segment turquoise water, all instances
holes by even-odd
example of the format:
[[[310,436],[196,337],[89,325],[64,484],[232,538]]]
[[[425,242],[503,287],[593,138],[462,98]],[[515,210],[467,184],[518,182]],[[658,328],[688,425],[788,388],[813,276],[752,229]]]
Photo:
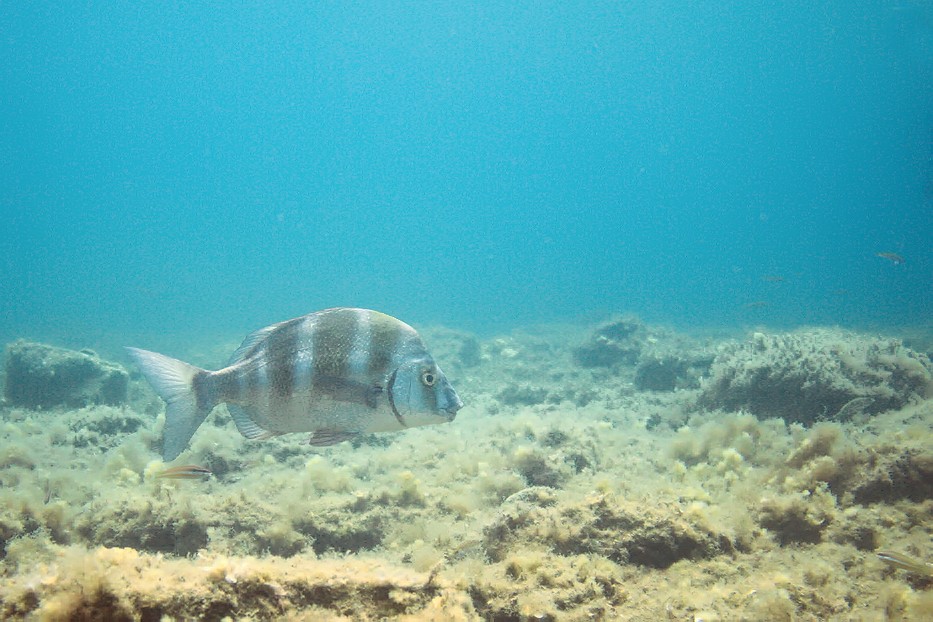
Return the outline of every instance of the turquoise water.
[[[102,4],[2,3],[0,9],[0,339],[26,336],[76,345],[137,342],[146,335],[242,334],[275,321],[336,305],[374,307],[416,324],[439,323],[484,332],[621,310],[681,326],[838,324],[857,327],[929,324],[933,297],[933,9],[929,2],[792,2],[305,3]],[[901,266],[875,256],[890,251],[906,258]]]

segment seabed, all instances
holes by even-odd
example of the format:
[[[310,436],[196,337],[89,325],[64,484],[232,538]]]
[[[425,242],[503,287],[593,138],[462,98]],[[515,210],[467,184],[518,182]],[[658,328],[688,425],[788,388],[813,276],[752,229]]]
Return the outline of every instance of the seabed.
[[[175,464],[196,464],[213,472],[207,478],[160,479],[161,403],[130,365],[125,403],[37,409],[6,402],[0,412],[0,618],[17,620],[615,620],[933,620],[933,580],[922,564],[933,560],[933,386],[928,341],[821,328],[725,335],[689,335],[622,317],[600,326],[541,326],[486,339],[444,327],[420,332],[466,404],[454,422],[315,449],[298,434],[258,442],[242,439],[223,407],[216,409]],[[237,344],[232,341],[205,349],[170,354],[217,367]],[[888,564],[875,554],[879,549],[909,555],[921,564],[915,572]]]

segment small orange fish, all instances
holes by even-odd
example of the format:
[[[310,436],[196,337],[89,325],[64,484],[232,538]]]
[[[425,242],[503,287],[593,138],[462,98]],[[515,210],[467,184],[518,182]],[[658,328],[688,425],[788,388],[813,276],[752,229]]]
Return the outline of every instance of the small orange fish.
[[[892,262],[893,264],[898,265],[905,263],[905,259],[897,253],[889,252],[880,252],[875,254],[877,256],[886,259]]]
[[[168,468],[161,471],[155,475],[156,478],[167,479],[201,479],[209,476],[213,473],[209,469],[196,465],[182,465]]]

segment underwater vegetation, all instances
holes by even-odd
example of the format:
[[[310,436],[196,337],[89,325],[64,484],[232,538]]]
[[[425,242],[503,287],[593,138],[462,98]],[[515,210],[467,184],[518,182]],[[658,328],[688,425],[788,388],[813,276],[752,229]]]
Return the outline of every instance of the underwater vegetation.
[[[827,328],[755,333],[729,338],[686,334],[624,316],[596,326],[542,326],[488,338],[440,327],[419,330],[467,405],[453,422],[385,435],[367,435],[328,447],[310,447],[294,434],[254,442],[243,438],[224,406],[214,410],[176,462],[160,460],[165,407],[127,360],[21,341],[7,346],[0,428],[0,616],[4,619],[83,619],[532,620],[923,619],[933,617],[933,411],[931,366],[927,356],[892,338]],[[222,365],[223,348],[190,353],[195,360]]]

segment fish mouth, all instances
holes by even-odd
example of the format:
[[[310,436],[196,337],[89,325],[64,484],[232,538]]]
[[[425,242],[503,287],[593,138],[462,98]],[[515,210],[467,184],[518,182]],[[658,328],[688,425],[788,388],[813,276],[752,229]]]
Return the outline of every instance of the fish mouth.
[[[449,423],[454,420],[458,411],[463,408],[463,404],[461,400],[457,399],[454,404],[445,408],[441,409],[441,412],[445,414]]]

